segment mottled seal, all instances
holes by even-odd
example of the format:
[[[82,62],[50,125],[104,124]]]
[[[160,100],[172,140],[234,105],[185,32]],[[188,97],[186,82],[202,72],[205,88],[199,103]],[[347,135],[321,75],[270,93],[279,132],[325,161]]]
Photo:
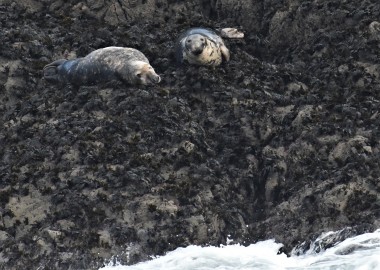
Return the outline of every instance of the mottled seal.
[[[101,82],[107,82],[113,80],[118,80],[131,85],[137,84],[141,84],[145,85],[150,84],[159,83],[161,79],[156,73],[143,53],[133,48],[119,47],[108,47],[96,50],[84,57],[71,60],[62,59],[53,62],[45,66],[43,71],[43,75],[46,80],[53,83],[67,83],[79,86],[82,85],[92,85]]]
[[[185,60],[191,64],[211,66],[219,66],[222,62],[223,58],[228,62],[230,58],[230,54],[228,49],[225,45],[221,37],[217,35],[214,31],[208,29],[202,28],[192,28],[181,34],[178,39],[176,45],[176,54],[177,62],[180,63],[184,62]]]

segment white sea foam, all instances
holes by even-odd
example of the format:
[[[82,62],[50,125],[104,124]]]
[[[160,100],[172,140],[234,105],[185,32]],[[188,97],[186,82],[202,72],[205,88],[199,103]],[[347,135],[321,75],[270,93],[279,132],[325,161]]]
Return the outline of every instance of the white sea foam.
[[[282,245],[272,240],[263,241],[246,247],[239,245],[230,245],[218,247],[209,247],[189,246],[185,248],[179,248],[160,257],[155,258],[150,261],[140,263],[135,265],[125,266],[120,265],[104,267],[100,270],[209,270],[213,269],[224,270],[298,270],[302,269],[319,270],[373,270],[380,269],[380,229],[372,233],[368,233],[348,239],[326,250],[319,253],[306,253],[305,255],[288,257],[284,254],[277,255],[277,252]]]

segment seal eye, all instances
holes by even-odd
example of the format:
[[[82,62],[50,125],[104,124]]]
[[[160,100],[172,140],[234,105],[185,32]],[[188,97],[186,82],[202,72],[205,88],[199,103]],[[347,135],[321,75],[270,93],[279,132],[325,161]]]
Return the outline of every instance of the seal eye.
[[[192,41],[189,39],[188,38],[187,43],[190,43]]]
[[[141,73],[137,73],[136,75],[139,79],[140,78],[142,77]]]
[[[204,38],[199,39],[203,42],[204,40]]]

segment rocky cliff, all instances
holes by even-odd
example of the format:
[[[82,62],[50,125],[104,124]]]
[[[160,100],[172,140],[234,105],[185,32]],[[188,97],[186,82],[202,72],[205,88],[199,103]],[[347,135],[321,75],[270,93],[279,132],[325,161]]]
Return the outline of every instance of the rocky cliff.
[[[207,245],[225,244],[227,236],[244,245],[272,237],[285,244],[285,252],[324,231],[341,229],[350,226],[358,233],[380,227],[379,165],[380,121],[380,6],[377,0],[348,1],[263,1],[225,0],[203,1],[138,0],[122,1],[96,0],[78,1],[30,0],[11,1],[1,0],[0,5],[1,31],[0,74],[0,269],[96,269],[113,257],[126,264],[138,262],[188,244]],[[41,70],[47,63],[60,58],[81,57],[96,49],[108,46],[134,47],[142,51],[164,80],[157,87],[138,87],[112,83],[88,87],[55,86],[43,81]],[[244,40],[225,40],[231,52],[231,61],[216,69],[190,66],[176,67],[174,60],[174,42],[179,33],[193,25],[212,28],[237,27],[246,33]]]

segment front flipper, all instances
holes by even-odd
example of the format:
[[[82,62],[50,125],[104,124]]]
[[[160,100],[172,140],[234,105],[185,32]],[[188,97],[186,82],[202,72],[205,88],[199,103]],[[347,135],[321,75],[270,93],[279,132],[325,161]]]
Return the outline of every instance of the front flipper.
[[[230,53],[228,49],[225,45],[221,45],[220,47],[222,55],[226,61],[227,63],[230,59]]]
[[[59,68],[57,68],[66,62],[68,61],[64,59],[59,59],[61,60],[57,60],[45,66],[43,70],[43,78],[49,82],[58,82],[60,81]]]

